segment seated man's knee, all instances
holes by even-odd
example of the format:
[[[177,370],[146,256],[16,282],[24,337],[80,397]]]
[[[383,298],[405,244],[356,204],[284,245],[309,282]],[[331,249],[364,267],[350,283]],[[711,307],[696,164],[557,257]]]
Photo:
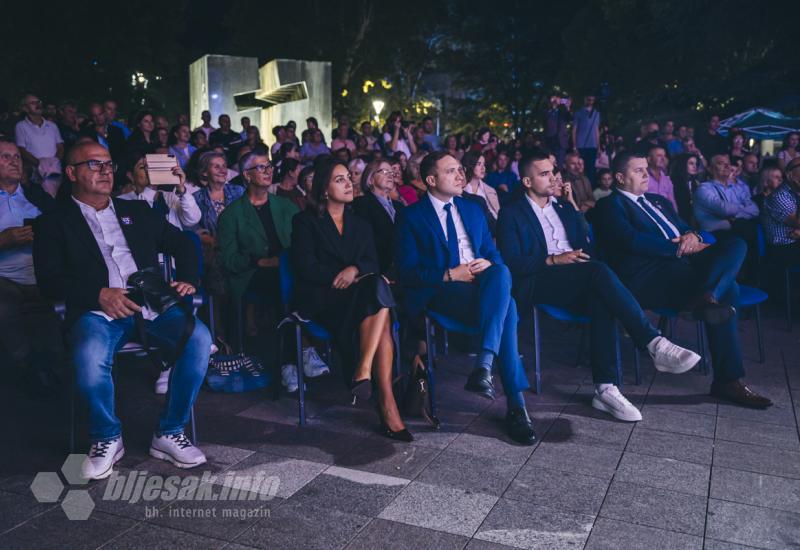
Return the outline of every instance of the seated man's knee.
[[[78,339],[74,338],[71,344],[73,364],[76,371],[76,377],[78,388],[83,392],[90,391],[102,384],[112,367],[114,350],[110,348],[110,343],[95,335],[86,335],[86,337]]]
[[[492,264],[486,271],[487,276],[491,277],[499,282],[507,282],[509,285],[511,282],[511,275],[510,271],[506,265],[502,264]]]
[[[204,323],[195,317],[195,325],[191,336],[186,346],[191,346],[197,350],[210,352],[212,341],[210,332]]]

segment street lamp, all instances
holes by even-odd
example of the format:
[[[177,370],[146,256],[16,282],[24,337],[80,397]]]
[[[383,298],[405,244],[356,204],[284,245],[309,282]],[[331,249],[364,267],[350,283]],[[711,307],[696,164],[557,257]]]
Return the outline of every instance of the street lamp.
[[[379,116],[385,105],[384,101],[377,99],[379,100],[373,100],[372,104],[374,108],[376,114],[375,115],[375,121],[379,123]]]

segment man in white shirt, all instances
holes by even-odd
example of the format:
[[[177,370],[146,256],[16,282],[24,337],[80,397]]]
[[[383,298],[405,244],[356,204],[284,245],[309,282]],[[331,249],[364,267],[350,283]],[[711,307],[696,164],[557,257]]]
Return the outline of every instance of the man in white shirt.
[[[187,192],[185,185],[185,176],[178,164],[173,168],[172,173],[177,176],[180,182],[173,190],[154,189],[150,184],[145,155],[141,155],[137,158],[131,159],[132,165],[126,176],[135,185],[133,190],[117,197],[126,200],[145,200],[151,208],[153,208],[167,219],[171,224],[179,229],[189,228],[199,224],[201,213],[192,194]]]
[[[593,259],[589,253],[591,246],[579,214],[570,203],[555,201],[556,182],[552,161],[545,155],[538,153],[520,162],[521,183],[525,191],[525,197],[506,206],[501,210],[497,230],[498,246],[512,274],[514,296],[522,309],[528,311],[537,304],[547,304],[565,308],[590,318],[591,367],[595,391],[592,402],[593,407],[624,421],[640,421],[641,413],[619,392],[620,374],[617,369],[616,334],[616,320],[620,321],[639,347],[648,350],[658,371],[672,373],[684,373],[699,363],[700,355],[677,346],[661,336],[648,320],[634,297],[605,264]]]
[[[61,167],[61,160],[64,154],[63,140],[56,124],[43,118],[42,100],[32,94],[28,94],[21,99],[20,108],[27,115],[15,126],[15,141],[25,162],[34,168],[37,179],[49,181],[45,188],[54,197],[60,183]]]
[[[170,283],[180,296],[193,295],[198,272],[196,252],[187,237],[141,202],[111,199],[115,166],[106,148],[96,143],[81,143],[70,151],[65,172],[72,184],[72,198],[39,218],[33,246],[35,275],[43,293],[52,300],[65,299],[67,326],[78,391],[88,404],[91,447],[82,467],[82,477],[89,479],[103,479],[110,475],[114,465],[124,454],[121,423],[114,412],[114,385],[112,374],[115,352],[135,335],[138,323],[166,357],[175,354],[166,402],[150,444],[150,456],[171,462],[179,468],[191,468],[206,462],[206,457],[185,435],[184,428],[207,369],[211,343],[209,331],[202,322],[185,314],[183,308],[176,305],[160,312],[141,306],[132,300],[126,289],[129,275],[143,269],[158,270],[158,253],[174,256],[178,281]],[[133,317],[140,313],[144,319],[137,323]]]

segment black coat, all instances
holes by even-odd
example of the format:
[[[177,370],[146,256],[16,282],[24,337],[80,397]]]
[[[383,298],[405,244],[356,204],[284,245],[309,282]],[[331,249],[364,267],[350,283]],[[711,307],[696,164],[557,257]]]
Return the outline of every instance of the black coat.
[[[353,211],[371,225],[381,273],[388,273],[394,263],[395,253],[395,223],[375,196],[370,192],[363,196],[356,198],[353,203]],[[395,219],[404,205],[398,201],[392,201],[396,213]]]
[[[109,284],[108,270],[99,247],[77,204],[71,200],[38,217],[36,225],[33,247],[34,266],[37,284],[44,295],[53,300],[65,300],[67,309],[66,321],[68,326],[86,312],[102,309],[98,302],[100,290]],[[114,208],[121,227],[138,269],[158,268],[158,252],[174,256],[178,280],[198,285],[198,259],[193,244],[188,237],[152,210],[146,202],[113,199]]]
[[[325,308],[335,277],[348,266],[356,266],[361,276],[371,273],[379,273],[380,269],[371,228],[369,223],[345,209],[343,233],[341,236],[327,211],[321,218],[313,209],[294,215],[292,231],[291,260],[295,279],[293,298],[294,306],[302,313],[312,315]]]

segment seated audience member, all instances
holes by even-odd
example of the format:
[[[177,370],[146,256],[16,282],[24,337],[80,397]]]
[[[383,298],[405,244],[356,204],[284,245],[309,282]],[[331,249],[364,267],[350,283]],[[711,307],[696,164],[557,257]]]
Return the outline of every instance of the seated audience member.
[[[50,299],[66,299],[66,321],[78,392],[88,404],[91,447],[80,472],[85,479],[101,479],[110,476],[114,464],[124,455],[121,424],[114,411],[114,385],[112,373],[115,352],[137,333],[134,315],[141,313],[145,332],[152,342],[173,350],[186,341],[173,365],[168,396],[150,445],[150,456],[173,463],[180,468],[191,468],[206,462],[206,456],[184,435],[184,428],[207,369],[211,344],[208,329],[197,319],[192,319],[193,327],[186,340],[188,320],[181,306],[174,306],[160,313],[138,305],[127,294],[126,287],[129,276],[142,269],[158,269],[158,252],[171,255],[177,265],[177,281],[170,283],[181,297],[193,294],[197,283],[197,259],[192,244],[185,235],[141,202],[111,199],[114,165],[107,150],[100,145],[87,143],[74,147],[67,156],[65,174],[72,182],[72,200],[43,215],[37,225],[34,243],[34,262],[36,278],[43,293]]]
[[[612,193],[613,179],[610,169],[602,168],[597,171],[597,188],[593,190],[593,197],[596,202]]]
[[[353,202],[353,211],[370,224],[374,238],[381,274],[389,274],[394,263],[395,251],[395,222],[397,214],[404,206],[400,201],[392,200],[390,197],[396,186],[395,176],[389,164],[384,160],[376,160],[367,165],[362,178],[362,196],[357,198]]]
[[[670,202],[659,195],[647,193],[648,180],[647,160],[627,153],[621,153],[615,158],[613,171],[617,188],[612,195],[600,201],[595,217],[594,230],[606,260],[644,309],[666,308],[692,311],[695,318],[705,322],[714,374],[710,395],[748,407],[765,408],[773,404],[770,400],[754,393],[743,383],[744,371],[737,329],[737,313],[733,306],[738,303],[739,288],[735,278],[745,257],[746,247],[742,240],[734,238],[719,241],[712,245],[705,243],[674,211]]]
[[[303,164],[306,165],[312,164],[317,156],[322,155],[328,155],[332,152],[322,140],[322,132],[317,128],[316,128],[309,131],[309,141],[305,142],[300,149],[300,159]]]
[[[134,189],[117,197],[126,200],[143,200],[160,215],[166,218],[168,222],[179,229],[190,228],[197,225],[201,218],[201,213],[193,196],[187,192],[185,184],[186,177],[181,168],[177,164],[172,170],[172,174],[178,177],[180,183],[176,185],[174,190],[154,189],[150,184],[149,174],[147,168],[146,157],[144,155],[129,159],[130,169],[127,173],[128,179],[132,182]]]
[[[491,370],[496,357],[507,401],[506,428],[511,439],[521,444],[532,445],[536,440],[536,434],[525,407],[523,392],[530,387],[519,355],[517,343],[518,316],[515,302],[511,295],[511,276],[494,244],[484,217],[477,206],[461,198],[466,179],[460,162],[445,152],[438,152],[427,155],[421,165],[421,176],[428,189],[426,196],[403,211],[398,220],[397,262],[400,282],[403,287],[409,316],[414,317],[428,309],[470,325],[478,325],[480,351],[465,388],[489,399],[495,398]]]
[[[778,164],[780,168],[785,170],[789,163],[796,158],[800,157],[800,132],[793,131],[788,133],[784,138],[781,150],[777,153]]]
[[[712,156],[709,168],[711,179],[698,186],[693,198],[693,209],[699,229],[713,233],[717,239],[725,239],[731,237],[737,237],[745,241],[748,248],[745,264],[746,280],[754,282],[757,278],[758,260],[758,246],[757,227],[759,212],[758,206],[753,202],[749,187],[743,182],[737,179],[731,179],[731,164],[727,153]]]
[[[524,196],[503,207],[498,222],[498,247],[512,275],[512,293],[522,311],[529,311],[536,303],[545,303],[589,314],[591,363],[595,392],[591,406],[624,421],[640,421],[641,413],[622,395],[617,386],[615,333],[617,318],[638,347],[649,351],[657,370],[676,374],[688,371],[699,362],[701,356],[677,346],[661,336],[648,320],[636,300],[607,266],[595,259],[578,211],[571,204],[555,200],[556,182],[551,161],[544,155],[540,154],[526,159],[520,165]]]
[[[186,170],[186,166],[189,160],[196,149],[190,142],[191,132],[190,134],[189,126],[184,124],[173,126],[169,135],[169,153],[175,156],[182,170]]]
[[[345,116],[340,116],[338,120],[338,127],[332,130],[332,139],[330,147],[332,151],[336,151],[344,147],[352,153],[355,153],[356,149],[355,139],[357,139],[357,135],[353,129],[349,125],[349,119]]]
[[[169,139],[169,130],[170,129],[158,126],[154,131],[156,144],[155,153],[162,154],[169,154]]]
[[[465,192],[474,195],[482,197],[485,201],[490,214],[495,221],[497,219],[500,209],[500,204],[497,191],[482,180],[486,175],[486,170],[485,159],[481,154],[472,152],[465,153],[461,160],[462,165],[465,171],[466,183]],[[508,156],[504,153],[498,155],[498,164],[502,155],[508,161]]]
[[[236,157],[236,151],[243,141],[238,133],[232,130],[230,117],[226,114],[223,114],[218,117],[219,128],[209,134],[209,145],[213,148],[221,147],[224,154],[229,165],[233,164]]]
[[[402,115],[400,111],[394,111],[388,117],[383,138],[385,150],[387,155],[392,155],[396,153],[401,152],[405,154],[407,158],[418,151],[413,138],[413,125],[404,125]]]
[[[669,162],[666,153],[666,149],[660,145],[651,145],[646,153],[648,164],[648,172],[650,193],[661,195],[668,200],[676,211],[678,207],[675,198],[673,183],[667,172]]]
[[[202,150],[208,148],[208,140],[206,134],[203,130],[194,130],[191,135],[190,144],[197,150]]]
[[[106,119],[108,123],[120,129],[123,133],[124,138],[127,140],[131,134],[131,130],[126,126],[124,122],[117,120],[118,114],[118,105],[116,101],[112,99],[108,99],[103,102],[103,107],[106,114]]]
[[[44,118],[43,103],[38,97],[32,94],[27,94],[20,101],[20,110],[25,116],[16,125],[14,131],[15,141],[24,162],[31,167],[39,177],[33,179],[45,178],[51,172],[61,173],[60,167],[64,152],[63,140],[55,123]]]
[[[212,117],[210,111],[204,110],[201,115],[202,124],[193,130],[195,131],[193,132],[202,131],[206,138],[206,143],[210,138],[211,133],[216,130],[211,124]],[[195,145],[199,148],[201,146]]]
[[[91,103],[89,107],[89,112],[91,124],[84,133],[108,149],[114,162],[120,167],[125,161],[127,153],[127,146],[124,131],[111,123],[107,116],[105,108],[99,103]],[[121,188],[124,184],[125,175],[119,172],[115,174],[115,189]]]
[[[755,153],[749,152],[744,155],[742,165],[741,178],[748,186],[752,195],[757,195],[759,179],[759,156]]]
[[[699,186],[700,182],[698,177],[700,161],[698,157],[692,153],[679,153],[670,161],[670,178],[672,182],[675,201],[677,205],[677,212],[680,218],[686,221],[693,227],[696,225],[693,208],[693,196]]]
[[[325,159],[316,166],[312,191],[314,207],[293,217],[291,257],[296,278],[294,300],[301,315],[319,322],[330,331],[341,354],[352,393],[358,399],[369,399],[373,382],[377,388],[379,413],[382,434],[395,440],[410,441],[414,438],[405,428],[394,399],[392,387],[393,347],[391,310],[395,304],[389,285],[381,275],[371,229],[368,223],[349,211],[349,206],[353,199],[352,184],[346,165],[334,159]]]
[[[423,151],[416,153],[409,158],[405,173],[405,178],[399,182],[397,190],[401,201],[407,206],[415,203],[426,193],[426,189],[419,172],[421,163],[427,153]]]
[[[763,204],[764,200],[779,188],[784,182],[783,173],[781,169],[776,166],[769,166],[761,169],[759,173],[757,186],[753,198],[754,201],[760,208]]]
[[[77,105],[72,101],[67,100],[62,102],[58,108],[58,118],[57,127],[63,141],[64,150],[67,151],[73,145],[80,135],[81,128],[77,120]]]
[[[596,202],[593,196],[591,183],[584,172],[583,160],[578,152],[574,150],[566,154],[563,176],[564,181],[570,183],[579,209],[584,214],[594,207]]]
[[[761,219],[770,254],[779,261],[782,266],[795,266],[800,264],[800,217],[797,210],[800,205],[800,156],[788,163],[786,169],[786,182],[764,198]]]
[[[348,168],[351,174],[351,179],[353,183],[354,187],[354,193],[356,192],[356,188],[361,188],[363,173],[367,164],[364,159],[360,157],[356,157],[348,163]]]
[[[197,170],[199,177],[200,189],[194,193],[194,198],[200,210],[201,214],[198,231],[204,243],[208,238],[214,239],[216,232],[218,217],[229,204],[243,195],[244,187],[227,184],[228,169],[225,154],[215,151],[208,151],[199,157]]]
[[[130,155],[154,153],[157,146],[157,142],[155,132],[155,121],[152,113],[148,111],[139,111],[134,117],[134,128],[132,133],[127,142],[127,154]]]
[[[35,278],[32,252],[33,232],[32,221],[55,206],[54,199],[37,185],[22,186],[23,171],[21,155],[17,146],[9,141],[0,141],[0,351],[9,361],[3,370],[4,379],[22,382],[29,392],[55,398],[59,380],[56,373],[63,351],[61,331],[51,304],[42,297]]]
[[[307,205],[311,203],[312,196],[311,193],[313,181],[314,170],[314,166],[309,166],[302,169],[298,177],[298,187],[304,194],[307,200]]]
[[[275,189],[275,194],[288,199],[295,204],[299,211],[305,210],[306,206],[306,196],[298,186],[298,179],[303,167],[297,160],[289,158],[284,160],[281,165],[279,172],[279,182]]]
[[[270,150],[273,160],[277,160],[276,157],[281,147],[286,141],[286,128],[283,126],[277,125],[272,128],[272,134],[275,139],[275,141],[271,147]]]
[[[504,199],[510,196],[518,186],[519,180],[517,176],[511,168],[511,163],[509,155],[506,151],[502,150],[496,154],[495,159],[496,169],[487,175],[485,175],[487,184],[498,192]],[[486,157],[484,157],[484,174],[486,171]],[[462,157],[462,163],[464,162]]]

